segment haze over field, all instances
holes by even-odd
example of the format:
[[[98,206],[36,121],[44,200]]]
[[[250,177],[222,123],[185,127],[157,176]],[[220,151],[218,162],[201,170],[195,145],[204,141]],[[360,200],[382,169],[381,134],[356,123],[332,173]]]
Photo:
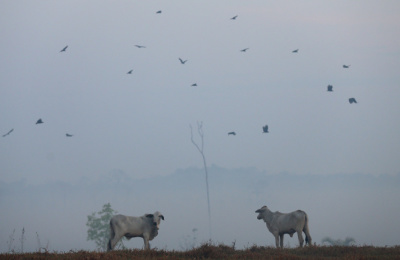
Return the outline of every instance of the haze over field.
[[[398,235],[400,228],[396,223],[400,216],[399,199],[400,175],[392,176],[387,175],[375,176],[362,174],[314,175],[298,175],[283,173],[274,175],[251,168],[227,169],[213,165],[209,168],[212,227],[212,240],[230,245],[236,241],[236,248],[243,248],[254,244],[262,246],[275,246],[274,237],[269,232],[264,222],[256,219],[257,215],[254,211],[265,204],[273,211],[289,212],[299,209],[305,210],[309,217],[310,232],[314,242],[320,245],[322,239],[327,236],[337,239],[353,237],[358,245],[391,246],[399,244]],[[36,234],[38,232],[42,246],[48,245],[48,250],[66,251],[84,249],[95,250],[94,242],[86,241],[87,233],[86,221],[88,215],[101,210],[103,205],[109,202],[114,210],[127,215],[141,215],[159,210],[165,217],[160,226],[159,234],[151,243],[152,247],[181,250],[193,243],[193,229],[197,229],[197,245],[209,239],[206,195],[203,170],[199,168],[179,169],[172,174],[164,177],[156,177],[139,180],[131,178],[122,171],[114,170],[96,180],[83,179],[77,183],[60,182],[37,185],[30,185],[25,182],[0,183],[2,194],[0,202],[2,207],[8,209],[2,212],[2,221],[0,225],[0,251],[7,251],[7,243],[14,228],[16,229],[14,246],[16,250],[20,249],[19,237],[23,226],[26,231],[25,249],[34,251],[38,249]],[[142,248],[143,242],[141,238],[134,238],[124,244],[129,248]],[[298,246],[297,236],[285,236],[285,246]]]
[[[210,193],[214,239],[229,243],[237,238],[239,244],[263,244],[273,236],[266,232],[253,237],[250,231],[243,240],[231,232],[241,223],[229,220],[237,211],[249,213],[249,225],[256,231],[266,226],[253,216],[253,211],[266,203],[273,210],[287,212],[300,208],[310,213],[312,239],[317,242],[325,235],[341,238],[352,234],[357,242],[377,245],[400,244],[393,234],[398,231],[395,223],[400,214],[397,185],[400,172],[400,33],[400,1],[316,1],[171,1],[4,1],[0,3],[0,156],[0,208],[7,220],[1,223],[1,251],[13,228],[45,233],[55,249],[90,248],[91,243],[84,242],[86,216],[109,201],[118,212],[138,215],[157,210],[167,211],[160,235],[153,243],[161,247],[179,248],[179,238],[196,227],[201,238],[207,239],[207,215],[204,175],[183,175],[193,169],[202,172],[201,156],[190,141],[190,126],[203,121],[205,157],[214,168],[210,173]],[[228,177],[239,169],[252,169],[252,174],[239,173],[242,183],[251,183],[258,187],[256,192],[251,188],[229,189]],[[68,226],[68,239],[60,241],[39,221],[48,218],[53,231],[66,232],[63,226]],[[368,234],[371,222],[362,220],[367,215],[382,223],[382,228]],[[130,190],[126,183],[133,184],[143,182],[142,193]],[[280,178],[284,172],[289,173],[278,186],[269,183],[269,178]],[[338,232],[344,220],[343,230],[351,230],[349,222],[357,226],[359,233]],[[221,170],[227,177],[217,185],[213,181]],[[160,180],[174,180],[170,190],[160,184]],[[188,190],[176,188],[195,178]],[[322,181],[324,188],[302,182]],[[334,226],[323,232],[325,218]],[[187,221],[184,228],[179,226],[182,214]],[[357,177],[361,182],[352,181],[353,186],[343,185]],[[176,234],[173,243],[167,236],[172,232]],[[80,245],[74,244],[74,236],[79,236]],[[235,177],[232,181],[233,188],[240,183]],[[125,182],[124,190],[114,183]],[[35,221],[25,218],[34,213]],[[268,125],[268,133],[263,133],[264,125]],[[153,182],[159,183],[157,190],[152,187]],[[354,98],[358,102],[350,104],[349,98]],[[201,141],[194,130],[195,141]],[[235,204],[236,200],[249,208]],[[12,192],[14,186],[21,194]],[[375,178],[386,180],[375,183]]]

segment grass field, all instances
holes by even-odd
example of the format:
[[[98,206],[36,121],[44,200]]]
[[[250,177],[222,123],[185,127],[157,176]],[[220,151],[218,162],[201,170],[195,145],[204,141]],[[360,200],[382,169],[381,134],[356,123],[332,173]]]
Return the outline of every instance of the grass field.
[[[72,252],[57,252],[15,253],[0,254],[0,259],[400,259],[400,246],[390,247],[356,246],[347,247],[341,246],[318,246],[299,248],[275,249],[277,248],[255,246],[240,250],[235,250],[232,246],[220,245],[204,244],[199,247],[186,251],[170,251],[157,249],[147,250],[118,250],[110,252],[80,251]]]

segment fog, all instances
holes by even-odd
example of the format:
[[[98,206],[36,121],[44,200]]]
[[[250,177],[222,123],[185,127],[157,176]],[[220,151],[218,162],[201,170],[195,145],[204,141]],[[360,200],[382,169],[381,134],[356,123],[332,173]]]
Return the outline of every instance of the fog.
[[[117,212],[136,215],[160,209],[167,218],[153,246],[180,249],[179,241],[197,227],[199,239],[208,239],[208,228],[205,187],[201,156],[190,141],[190,126],[203,121],[205,156],[210,167],[210,190],[213,240],[240,245],[271,243],[271,235],[260,231],[265,225],[255,219],[254,210],[266,204],[274,211],[288,212],[300,208],[308,212],[311,219],[311,233],[317,243],[325,235],[335,238],[354,237],[357,242],[377,245],[398,244],[394,237],[399,209],[395,201],[399,196],[392,183],[398,183],[400,144],[400,36],[400,3],[396,1],[253,1],[117,1],[5,1],[0,2],[0,131],[0,153],[1,247],[4,252],[8,236],[16,229],[16,236],[25,226],[27,249],[35,250],[36,234],[54,250],[93,249],[93,244],[86,241],[86,216],[109,201]],[[269,133],[261,133],[264,125],[269,125]],[[356,98],[357,104],[349,104],[349,98]],[[333,92],[327,92],[327,85],[333,85]],[[141,247],[141,241],[134,241],[134,246]],[[41,118],[44,124],[34,124]],[[239,169],[250,171],[248,176]],[[188,61],[182,65],[178,58]],[[237,136],[227,135],[234,130]],[[218,179],[220,173],[226,178]]]
[[[343,239],[348,236],[353,237],[358,245],[393,246],[399,243],[398,234],[400,228],[396,223],[400,216],[399,198],[400,175],[392,176],[385,175],[377,176],[354,174],[342,174],[334,176],[298,175],[287,173],[272,175],[252,168],[226,169],[213,165],[209,169],[211,212],[211,238],[213,242],[230,245],[235,242],[237,248],[245,248],[253,245],[274,246],[274,237],[268,231],[264,222],[256,219],[255,210],[266,204],[272,211],[290,212],[299,209],[306,211],[309,216],[309,227],[314,243],[321,244],[321,239],[327,236],[337,239]],[[144,179],[132,179],[120,170],[115,170],[97,180],[82,180],[78,183],[52,182],[40,185],[30,185],[23,181],[12,183],[1,183],[1,207],[8,210],[3,211],[0,226],[1,251],[7,251],[11,233],[15,230],[13,247],[16,251],[20,250],[21,229],[25,228],[24,250],[37,251],[39,247],[36,231],[42,247],[58,251],[81,250],[96,250],[94,241],[87,241],[87,216],[102,209],[103,205],[109,202],[113,209],[123,214],[136,216],[161,211],[165,217],[160,226],[159,234],[151,243],[152,247],[180,250],[187,249],[187,244],[192,243],[192,230],[197,229],[197,245],[209,240],[207,206],[204,172],[202,168],[189,168],[179,170],[167,176]],[[134,238],[124,244],[129,248],[142,248],[143,242],[141,238]],[[297,237],[285,236],[285,245],[293,247],[298,245]]]

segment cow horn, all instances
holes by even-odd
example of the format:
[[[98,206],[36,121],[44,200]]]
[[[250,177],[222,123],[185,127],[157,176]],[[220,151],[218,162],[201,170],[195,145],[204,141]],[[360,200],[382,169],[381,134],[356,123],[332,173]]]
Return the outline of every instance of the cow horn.
[[[160,215],[161,219],[164,220],[164,216],[162,215]]]
[[[146,214],[145,216],[149,218],[153,218],[155,216],[152,214]]]

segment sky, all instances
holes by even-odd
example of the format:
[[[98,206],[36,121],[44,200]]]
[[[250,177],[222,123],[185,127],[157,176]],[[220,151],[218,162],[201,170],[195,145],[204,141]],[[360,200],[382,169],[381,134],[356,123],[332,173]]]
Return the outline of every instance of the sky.
[[[195,129],[194,136],[200,142],[196,130],[197,122],[203,122],[204,150],[208,162],[225,167],[252,167],[272,173],[289,172],[308,174],[364,173],[375,174],[394,174],[399,172],[400,132],[400,37],[398,33],[400,4],[396,1],[228,1],[210,1],[1,1],[0,20],[0,99],[1,135],[14,131],[0,140],[1,181],[25,180],[36,183],[52,180],[78,180],[82,177],[94,177],[119,168],[131,176],[142,178],[173,173],[174,169],[202,165],[201,157],[190,140],[190,124]],[[263,125],[269,125],[269,134],[262,134]],[[349,97],[355,97],[358,104],[348,104]],[[333,85],[333,92],[327,92],[327,85]],[[229,131],[235,131],[237,136],[227,136]],[[177,58],[188,60],[182,65]],[[41,117],[43,124],[34,124]],[[66,132],[74,136],[67,139]],[[59,51],[68,45],[65,52]]]

